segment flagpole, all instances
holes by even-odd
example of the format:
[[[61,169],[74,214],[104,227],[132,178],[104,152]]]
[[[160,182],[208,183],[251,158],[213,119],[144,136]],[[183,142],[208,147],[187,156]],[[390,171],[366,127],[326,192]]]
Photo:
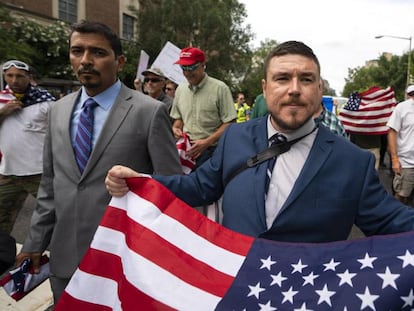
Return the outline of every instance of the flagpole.
[[[406,87],[409,85],[410,85],[410,76],[411,58],[411,49],[412,37],[404,37],[388,35],[379,35],[374,37],[376,38],[374,39],[378,39],[386,37],[400,39],[404,40],[408,40],[409,42],[408,59],[407,70]]]

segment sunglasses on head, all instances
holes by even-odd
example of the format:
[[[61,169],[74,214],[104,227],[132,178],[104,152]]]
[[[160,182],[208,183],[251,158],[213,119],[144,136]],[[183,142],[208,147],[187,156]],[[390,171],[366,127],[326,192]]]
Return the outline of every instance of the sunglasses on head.
[[[157,83],[163,81],[162,79],[156,78],[144,78],[144,83],[150,82],[149,81],[153,83]]]
[[[6,70],[10,69],[12,66],[16,68],[17,69],[21,69],[29,72],[30,70],[29,66],[25,63],[20,61],[14,60],[10,60],[3,64],[3,71]]]
[[[180,66],[183,71],[193,71],[197,69],[201,64],[202,63],[194,63],[196,64],[185,66],[186,65],[182,65]]]

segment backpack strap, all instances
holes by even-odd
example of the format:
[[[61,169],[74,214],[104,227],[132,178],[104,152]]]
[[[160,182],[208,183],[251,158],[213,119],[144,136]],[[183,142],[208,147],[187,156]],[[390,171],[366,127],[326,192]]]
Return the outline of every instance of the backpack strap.
[[[271,146],[255,155],[251,157],[244,163],[238,168],[231,173],[227,179],[226,185],[236,176],[248,168],[254,167],[276,156],[278,156],[290,150],[291,146],[312,133],[316,130],[316,126],[312,131],[300,137],[290,141],[285,142]]]

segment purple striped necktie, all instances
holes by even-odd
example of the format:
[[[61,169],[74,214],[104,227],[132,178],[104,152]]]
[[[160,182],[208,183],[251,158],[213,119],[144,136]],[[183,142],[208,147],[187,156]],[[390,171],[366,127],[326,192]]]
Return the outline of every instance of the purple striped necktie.
[[[276,155],[268,160],[268,163],[266,175],[266,193],[267,193],[270,183],[271,177],[276,160]],[[284,143],[287,141],[287,138],[283,135],[279,133],[275,133],[269,140],[270,142],[270,146],[271,146]]]
[[[83,104],[81,113],[79,117],[78,127],[76,132],[74,148],[75,158],[79,168],[80,172],[83,173],[88,161],[92,148],[92,138],[94,118],[94,114],[93,109],[98,105],[94,99],[88,98]]]

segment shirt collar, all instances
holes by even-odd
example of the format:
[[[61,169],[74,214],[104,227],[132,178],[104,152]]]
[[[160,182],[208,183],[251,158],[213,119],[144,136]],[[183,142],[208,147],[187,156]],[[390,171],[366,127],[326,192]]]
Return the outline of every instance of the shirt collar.
[[[292,132],[288,133],[280,133],[287,137],[287,141],[290,141],[305,135],[311,132],[315,127],[315,122],[311,117],[304,125],[298,129]],[[268,140],[270,140],[270,139],[274,134],[279,133],[273,126],[270,119],[272,117],[269,113],[267,120]]]
[[[188,84],[189,89],[193,91],[194,92],[195,92],[203,87],[206,83],[208,76],[208,75],[209,74],[205,73],[204,77],[198,85],[194,85]]]
[[[109,110],[112,106],[115,101],[115,100],[119,93],[120,92],[121,84],[120,80],[118,79],[115,83],[104,91],[93,97],[92,97],[98,104],[101,108],[105,110]],[[85,87],[82,87],[81,92],[80,102],[82,103],[89,98],[84,88]]]

